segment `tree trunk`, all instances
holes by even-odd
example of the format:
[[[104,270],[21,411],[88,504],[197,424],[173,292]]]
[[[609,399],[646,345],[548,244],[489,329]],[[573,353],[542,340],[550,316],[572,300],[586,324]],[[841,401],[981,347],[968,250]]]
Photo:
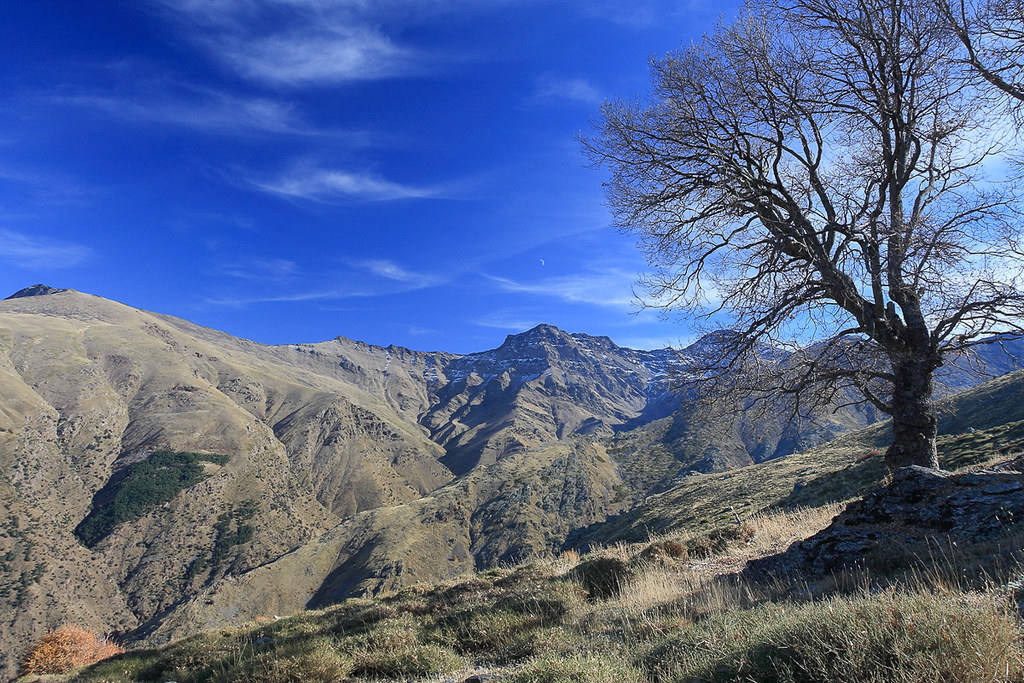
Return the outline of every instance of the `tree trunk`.
[[[890,470],[911,465],[916,465],[939,469],[936,446],[937,422],[931,403],[933,388],[933,373],[938,364],[931,354],[923,354],[902,358],[893,364],[895,379],[892,401],[893,441],[884,458]]]

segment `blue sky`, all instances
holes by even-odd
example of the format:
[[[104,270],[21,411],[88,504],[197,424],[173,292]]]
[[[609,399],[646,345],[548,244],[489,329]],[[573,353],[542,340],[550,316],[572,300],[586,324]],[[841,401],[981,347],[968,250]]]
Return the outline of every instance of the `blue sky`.
[[[539,322],[614,338],[620,344],[648,348],[687,341],[693,333],[685,320],[664,321],[651,311],[638,314],[631,288],[645,264],[631,237],[611,230],[601,185],[604,173],[586,166],[576,136],[589,131],[604,99],[643,97],[649,84],[647,60],[679,47],[709,29],[725,7],[701,2],[490,0],[144,0],[131,2],[5,2],[0,10],[0,80],[0,293],[38,282],[86,291],[267,343],[319,341],[341,335],[374,343],[464,352],[486,349]]]

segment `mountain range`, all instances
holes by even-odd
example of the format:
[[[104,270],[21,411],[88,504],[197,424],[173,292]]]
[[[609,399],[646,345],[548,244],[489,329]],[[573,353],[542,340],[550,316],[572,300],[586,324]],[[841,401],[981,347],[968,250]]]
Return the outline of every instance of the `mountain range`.
[[[496,349],[466,355],[374,346],[342,337],[316,344],[264,345],[87,294],[36,285],[0,302],[0,589],[7,607],[0,615],[0,648],[6,673],[13,673],[20,652],[46,629],[70,620],[134,643],[155,644],[208,627],[329,604],[350,595],[368,594],[559,551],[580,537],[596,543],[608,522],[697,477],[799,452],[878,419],[871,411],[849,407],[795,423],[780,415],[706,421],[671,384],[693,359],[714,352],[714,336],[682,349],[638,350],[619,347],[606,337],[570,334],[546,324],[509,337]],[[948,395],[1022,366],[1024,344],[983,347],[979,373],[958,364],[942,371],[937,392]]]

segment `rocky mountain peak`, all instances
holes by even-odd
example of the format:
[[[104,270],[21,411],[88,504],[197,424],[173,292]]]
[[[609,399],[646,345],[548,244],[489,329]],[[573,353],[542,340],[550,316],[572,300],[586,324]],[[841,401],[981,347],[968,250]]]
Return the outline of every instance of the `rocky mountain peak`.
[[[60,293],[68,291],[67,289],[59,288],[54,288],[40,283],[29,286],[19,290],[5,299],[12,299],[35,296],[41,296]]]
[[[703,335],[691,344],[687,346],[683,349],[684,353],[691,356],[701,356],[705,354],[714,353],[716,349],[730,340],[736,333],[730,330],[714,330]]]
[[[614,351],[623,348],[616,345],[608,336],[594,336],[582,333],[571,333],[571,338],[582,346],[593,350],[608,351]]]
[[[499,348],[511,346],[534,346],[546,342],[549,344],[563,344],[572,341],[572,336],[558,328],[551,325],[542,323],[522,333],[507,335],[505,340]]]

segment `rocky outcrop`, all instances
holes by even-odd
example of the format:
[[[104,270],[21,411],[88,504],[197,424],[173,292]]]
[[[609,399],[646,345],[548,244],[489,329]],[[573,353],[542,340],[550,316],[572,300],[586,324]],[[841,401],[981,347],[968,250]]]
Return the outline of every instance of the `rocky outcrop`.
[[[1019,458],[992,469],[957,474],[916,466],[902,468],[895,473],[889,485],[852,503],[824,530],[791,546],[782,554],[751,561],[744,571],[745,576],[758,580],[789,575],[810,579],[862,567],[878,569],[893,568],[947,548],[997,539],[1024,518],[1024,459]]]
[[[66,289],[55,288],[42,284],[36,284],[19,290],[6,298],[12,299],[35,296],[41,296],[59,293],[67,291]]]

